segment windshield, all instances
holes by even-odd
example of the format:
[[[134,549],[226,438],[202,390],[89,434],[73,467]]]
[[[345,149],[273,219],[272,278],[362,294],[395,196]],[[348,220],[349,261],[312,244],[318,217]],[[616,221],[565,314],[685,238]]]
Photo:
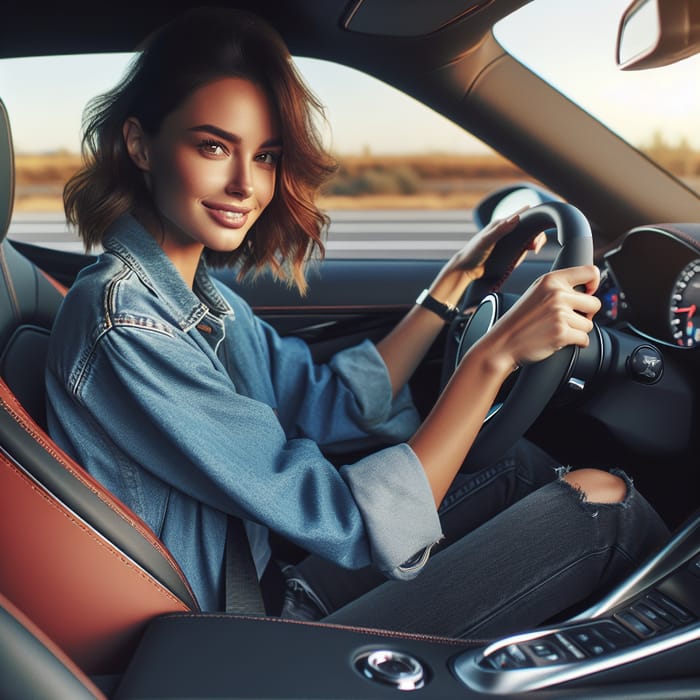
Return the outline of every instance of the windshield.
[[[555,0],[534,0],[497,24],[494,31],[497,39],[507,51],[533,71],[697,193],[700,192],[700,110],[700,54],[668,66],[638,71],[621,71],[615,63],[615,49],[619,20],[631,0],[586,0],[582,2]]]

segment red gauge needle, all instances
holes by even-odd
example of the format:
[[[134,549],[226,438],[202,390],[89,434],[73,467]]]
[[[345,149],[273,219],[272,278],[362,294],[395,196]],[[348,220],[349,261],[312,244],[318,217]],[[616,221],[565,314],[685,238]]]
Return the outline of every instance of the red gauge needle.
[[[683,313],[687,313],[686,332],[689,336],[692,335],[694,326],[692,320],[696,312],[696,306],[697,305],[693,304],[688,307],[682,307],[677,309],[677,312]]]

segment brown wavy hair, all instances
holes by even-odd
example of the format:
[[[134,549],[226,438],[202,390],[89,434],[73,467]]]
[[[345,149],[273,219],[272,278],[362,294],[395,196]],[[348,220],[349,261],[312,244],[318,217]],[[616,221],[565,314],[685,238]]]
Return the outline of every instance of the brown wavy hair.
[[[124,78],[114,89],[91,100],[84,113],[82,146],[83,166],[65,185],[63,197],[67,220],[76,226],[87,251],[100,244],[107,228],[122,214],[154,206],[143,177],[128,155],[121,128],[128,117],[137,117],[146,133],[156,135],[166,116],[177,108],[194,90],[219,77],[241,77],[259,85],[268,93],[281,130],[283,153],[279,161],[274,196],[237,251],[227,252],[204,251],[208,264],[217,267],[240,265],[240,276],[269,267],[277,277],[305,292],[304,267],[311,256],[324,254],[323,238],[329,218],[315,205],[316,196],[337,165],[323,146],[316,119],[324,119],[324,108],[299,76],[284,41],[270,25],[252,13],[224,8],[199,8],[186,12],[156,32],[137,55]]]

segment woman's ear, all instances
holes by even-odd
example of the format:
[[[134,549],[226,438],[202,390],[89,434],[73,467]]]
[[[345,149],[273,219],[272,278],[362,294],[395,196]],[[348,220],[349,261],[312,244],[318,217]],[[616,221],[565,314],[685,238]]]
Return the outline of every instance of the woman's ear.
[[[149,172],[150,168],[148,148],[148,139],[138,119],[134,117],[130,117],[123,123],[123,136],[127,151],[131,159],[137,168],[145,172]]]

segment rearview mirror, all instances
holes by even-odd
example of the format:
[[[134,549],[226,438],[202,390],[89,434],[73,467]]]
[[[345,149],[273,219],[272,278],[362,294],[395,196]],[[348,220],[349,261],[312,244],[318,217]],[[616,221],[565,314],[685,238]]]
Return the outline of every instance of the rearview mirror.
[[[623,70],[634,70],[650,68],[670,64],[700,52],[700,2],[696,0],[634,0],[624,13],[621,19],[617,43],[617,64]]]

